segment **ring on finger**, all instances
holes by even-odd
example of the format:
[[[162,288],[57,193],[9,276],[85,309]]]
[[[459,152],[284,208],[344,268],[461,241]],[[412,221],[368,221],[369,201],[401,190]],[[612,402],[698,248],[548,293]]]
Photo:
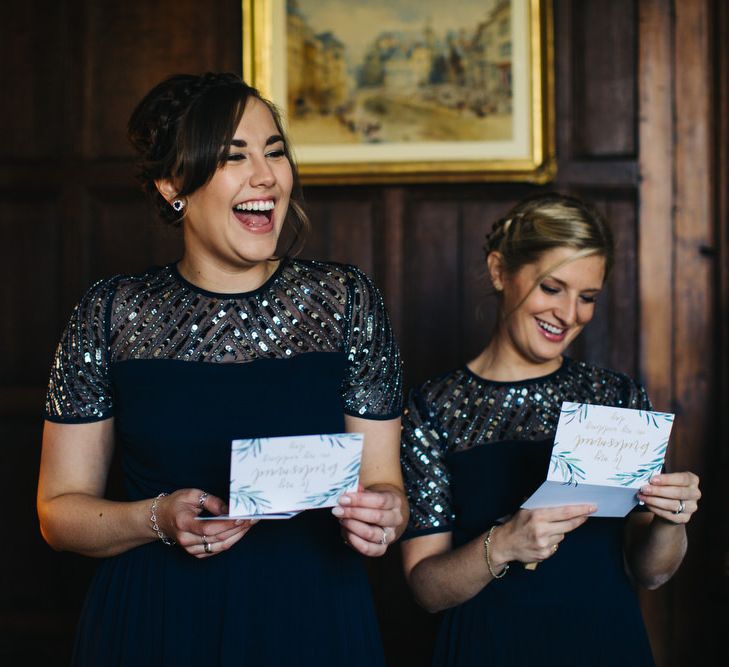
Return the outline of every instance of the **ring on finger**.
[[[558,544],[554,544],[552,547],[552,552],[553,554],[556,553],[557,550],[559,545]]]
[[[203,491],[200,495],[198,499],[198,503],[200,508],[203,509],[206,501],[208,497],[208,492]]]
[[[675,515],[679,515],[685,511],[685,501],[682,499],[680,499],[678,508],[673,512]]]
[[[208,554],[212,553],[212,547],[210,543],[207,540],[205,535],[202,536],[202,541],[204,549],[204,552]]]
[[[382,533],[382,537],[380,541],[381,546],[382,545],[386,545],[388,540],[387,535],[387,529],[383,527],[381,527]]]

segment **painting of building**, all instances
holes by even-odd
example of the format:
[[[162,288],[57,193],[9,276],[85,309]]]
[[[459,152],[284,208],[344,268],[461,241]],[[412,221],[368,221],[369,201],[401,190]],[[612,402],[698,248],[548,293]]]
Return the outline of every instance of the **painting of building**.
[[[356,3],[343,3],[330,0],[286,0],[287,105],[290,128],[295,142],[318,143],[362,143],[491,140],[510,139],[512,132],[512,37],[511,0],[460,0],[450,8],[439,0],[421,0],[417,3],[394,0],[367,0]]]

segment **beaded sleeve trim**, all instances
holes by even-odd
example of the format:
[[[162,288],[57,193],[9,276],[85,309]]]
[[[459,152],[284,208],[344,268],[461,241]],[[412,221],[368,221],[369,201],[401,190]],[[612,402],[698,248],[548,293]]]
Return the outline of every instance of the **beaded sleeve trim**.
[[[214,363],[245,363],[264,358],[282,359],[309,352],[341,352],[347,356],[347,374],[341,389],[345,413],[381,420],[400,415],[401,373],[398,349],[381,296],[368,277],[353,266],[298,260],[284,260],[270,280],[254,292],[236,295],[215,295],[198,289],[182,280],[173,265],[137,276],[121,276],[98,283],[88,291],[74,311],[57,350],[51,374],[45,416],[55,421],[92,421],[113,415],[113,392],[109,371],[111,363],[141,359],[168,359]]]
[[[450,478],[446,460],[448,455],[494,442],[513,441],[535,441],[553,438],[562,402],[566,400],[643,409],[650,409],[650,403],[644,389],[625,375],[614,371],[597,368],[582,362],[566,359],[558,371],[545,377],[511,383],[492,382],[477,376],[464,367],[425,384],[411,394],[404,413],[401,458],[406,487],[411,505],[409,532],[420,534],[448,530],[455,520],[450,493]]]

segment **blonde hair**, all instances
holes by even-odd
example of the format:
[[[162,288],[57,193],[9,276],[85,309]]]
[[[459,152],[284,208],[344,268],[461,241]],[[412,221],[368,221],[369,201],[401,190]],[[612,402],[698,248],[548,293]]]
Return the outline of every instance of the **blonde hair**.
[[[486,238],[485,253],[487,258],[492,251],[501,253],[503,269],[509,275],[513,275],[524,266],[538,261],[544,252],[557,248],[574,248],[576,252],[568,261],[594,255],[605,258],[605,280],[608,276],[614,262],[614,246],[613,235],[607,222],[599,213],[576,197],[554,193],[532,197],[521,202],[514,207],[502,218],[495,223]]]

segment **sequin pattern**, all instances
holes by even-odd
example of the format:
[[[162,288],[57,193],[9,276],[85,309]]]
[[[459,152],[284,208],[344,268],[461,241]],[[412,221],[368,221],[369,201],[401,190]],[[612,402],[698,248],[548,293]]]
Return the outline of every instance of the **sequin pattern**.
[[[553,438],[561,405],[564,400],[650,410],[650,403],[644,389],[625,375],[566,358],[561,368],[550,376],[512,383],[489,382],[463,368],[426,383],[411,394],[403,416],[403,431],[401,457],[404,476],[411,507],[409,534],[447,531],[455,520],[450,493],[450,480],[446,458],[451,453],[502,441],[533,441]]]
[[[217,363],[245,363],[263,358],[282,359],[309,352],[341,352],[347,357],[347,373],[341,389],[345,413],[379,419],[399,416],[401,400],[401,372],[398,348],[380,294],[366,275],[353,266],[297,260],[285,260],[271,279],[258,290],[242,295],[215,295],[198,290],[181,279],[172,266],[138,276],[121,276],[98,283],[89,290],[76,308],[59,345],[53,365],[46,405],[46,418],[59,421],[91,421],[113,415],[113,392],[109,371],[112,363],[135,359],[165,359]]]
[[[105,329],[105,321],[113,290],[114,279],[97,282],[89,289],[74,310],[56,351],[51,369],[45,412],[47,417],[68,416],[67,422],[100,420],[108,415],[112,407],[111,393],[108,386],[109,364],[108,347]]]

